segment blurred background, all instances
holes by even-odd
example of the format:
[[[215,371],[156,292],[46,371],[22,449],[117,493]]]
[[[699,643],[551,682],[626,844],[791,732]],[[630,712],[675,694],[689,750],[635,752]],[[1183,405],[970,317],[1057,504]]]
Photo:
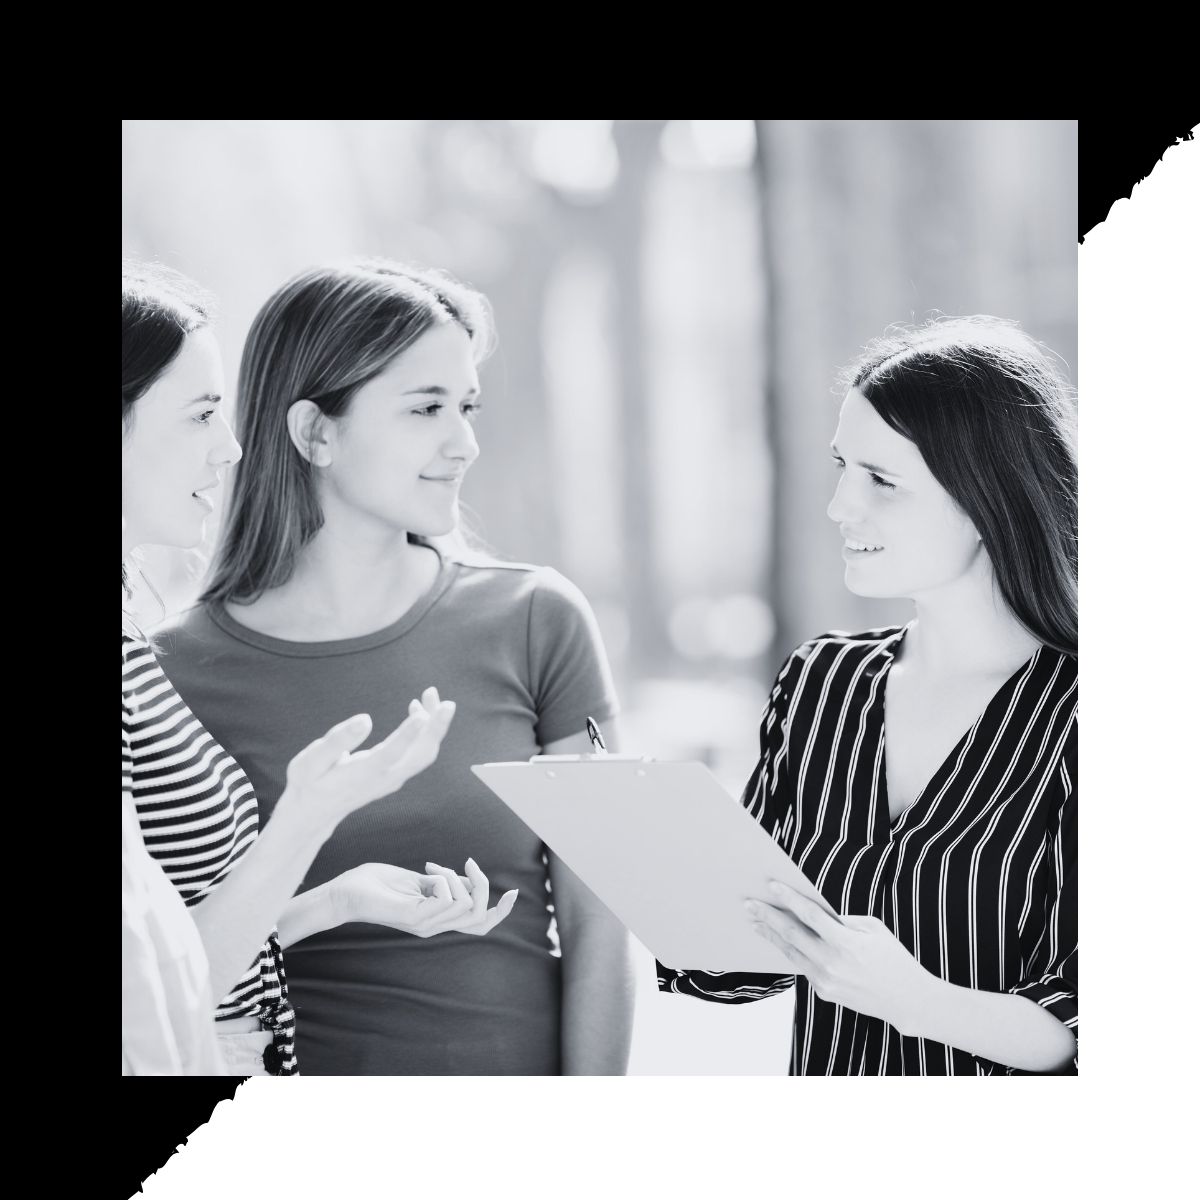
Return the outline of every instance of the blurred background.
[[[1076,369],[1077,129],[1074,121],[123,121],[123,251],[173,265],[216,293],[230,394],[244,337],[257,308],[280,283],[307,265],[351,255],[381,255],[447,269],[491,298],[500,346],[482,370],[481,454],[461,493],[473,533],[499,556],[555,566],[583,589],[599,618],[622,701],[622,749],[705,761],[737,793],[755,764],[758,716],[777,668],[794,645],[825,630],[863,628],[908,619],[908,605],[861,600],[844,589],[840,535],[824,514],[836,477],[828,449],[841,397],[833,385],[839,369],[888,324],[976,312],[1014,319]],[[632,1073],[787,1073],[791,996],[734,1008],[656,995],[650,956],[642,950]],[[190,604],[199,590],[204,555],[148,552],[146,569],[171,612]]]

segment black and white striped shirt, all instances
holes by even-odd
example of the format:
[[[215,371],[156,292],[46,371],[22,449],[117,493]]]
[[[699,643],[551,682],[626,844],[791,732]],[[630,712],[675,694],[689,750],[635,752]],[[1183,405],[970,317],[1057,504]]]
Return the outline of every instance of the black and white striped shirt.
[[[196,905],[215,889],[256,839],[259,825],[257,800],[252,785],[238,765],[200,724],[162,671],[149,644],[122,634],[123,784],[132,792],[144,844],[190,907]],[[253,963],[217,1008],[216,1021],[253,1016],[273,1035],[267,1071],[277,1074],[295,1074],[294,1014],[288,999],[281,945],[274,929]]]
[[[1043,646],[1002,686],[909,807],[891,822],[884,764],[884,692],[889,668],[906,627],[852,634],[830,633],[801,646],[783,666],[765,709],[760,730],[760,759],[742,801],[840,913],[877,916],[929,972],[960,986],[1027,996],[1074,1030],[1077,1026],[1076,836],[1077,674],[1076,659]],[[804,978],[676,970],[659,966],[659,988],[721,1002],[741,1003],[798,987],[790,1074],[1021,1074],[1012,1068],[927,1039],[903,1036],[883,1021],[817,998]]]

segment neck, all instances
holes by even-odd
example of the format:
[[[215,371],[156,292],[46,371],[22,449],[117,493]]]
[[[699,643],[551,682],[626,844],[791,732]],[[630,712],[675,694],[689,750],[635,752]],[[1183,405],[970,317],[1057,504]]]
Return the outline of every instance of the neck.
[[[915,597],[916,620],[905,639],[904,657],[912,666],[938,674],[991,673],[1010,674],[1033,655],[1040,643],[1015,617],[1000,595],[986,557],[981,555],[979,567],[947,587]]]
[[[371,626],[389,617],[399,601],[414,599],[427,580],[431,551],[408,541],[407,532],[366,526],[361,522],[352,523],[328,518],[302,552],[291,579],[279,589],[273,599],[294,614],[329,623],[331,628]]]

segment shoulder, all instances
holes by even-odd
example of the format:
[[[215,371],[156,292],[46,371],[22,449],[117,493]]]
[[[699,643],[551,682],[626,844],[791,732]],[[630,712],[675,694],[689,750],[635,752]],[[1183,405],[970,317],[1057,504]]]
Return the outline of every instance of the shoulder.
[[[231,640],[216,621],[206,604],[198,604],[171,616],[156,632],[156,644],[160,653],[160,662],[168,676],[173,678],[176,673],[194,664],[204,665],[213,655],[225,650]]]
[[[158,661],[154,646],[143,636],[131,636],[123,631],[122,638],[122,654],[123,692],[134,691],[149,674],[157,673]]]
[[[207,637],[215,627],[207,607],[202,604],[197,604],[172,616],[162,626],[163,633],[169,635],[185,634],[190,637]]]
[[[1039,672],[1050,681],[1056,691],[1074,701],[1077,697],[1078,685],[1078,662],[1075,656],[1044,646],[1039,654]]]
[[[818,662],[829,663],[849,657],[857,660],[876,652],[899,636],[905,626],[893,625],[856,632],[849,632],[838,630],[829,631],[808,640],[794,649],[785,661],[778,675],[782,678],[809,664]]]
[[[582,591],[555,568],[523,562],[506,561],[478,554],[455,555],[454,561],[458,567],[458,586],[481,593],[537,606],[539,610],[565,608],[575,610],[590,611]]]
[[[123,628],[121,640],[122,658],[123,664],[140,659],[147,656],[153,657],[153,651],[147,639],[140,632],[136,633]]]
[[[162,669],[156,650],[156,645],[143,636],[131,636],[123,632],[122,639],[122,692],[123,720],[126,725],[133,723],[146,708],[162,701],[165,693],[171,693],[172,687]]]

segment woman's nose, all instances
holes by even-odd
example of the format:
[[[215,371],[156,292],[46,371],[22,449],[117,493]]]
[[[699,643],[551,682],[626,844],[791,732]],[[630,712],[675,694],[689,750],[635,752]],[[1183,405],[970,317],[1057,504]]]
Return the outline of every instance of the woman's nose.
[[[479,456],[479,448],[473,425],[461,414],[455,423],[444,450],[447,458],[461,459],[469,465]]]
[[[828,518],[839,524],[853,524],[857,516],[844,471],[840,476],[832,498],[826,510]]]
[[[232,465],[237,463],[242,456],[242,449],[231,428],[223,415],[217,415],[218,427],[223,434],[216,447],[210,456],[210,461],[216,465]]]

